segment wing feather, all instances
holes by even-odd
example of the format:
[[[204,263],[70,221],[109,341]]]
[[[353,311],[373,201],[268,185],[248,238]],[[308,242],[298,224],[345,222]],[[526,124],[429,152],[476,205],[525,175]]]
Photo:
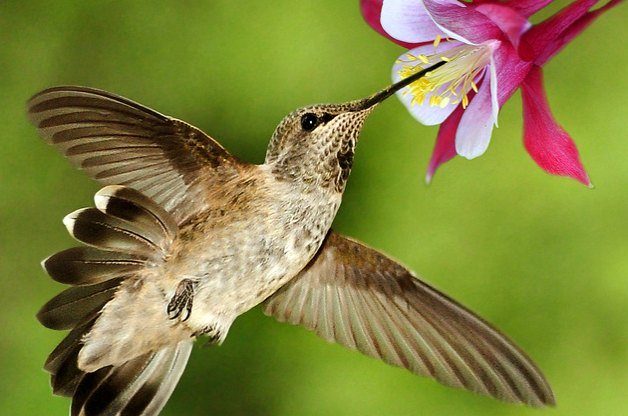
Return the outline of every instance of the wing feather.
[[[142,192],[164,207],[180,220],[202,208],[202,200],[205,188],[235,176],[246,165],[232,156],[218,143],[200,130],[182,121],[169,117],[122,97],[97,89],[70,86],[52,88],[42,91],[28,101],[29,118],[46,140],[55,146],[78,167],[103,184],[122,184]]]
[[[421,281],[405,268],[377,251],[331,232],[317,255],[301,273],[266,301],[265,312],[281,321],[301,324],[324,338],[358,350],[365,354],[425,376],[430,376],[447,385],[462,388],[508,401],[523,403],[534,406],[554,405],[554,398],[550,386],[533,362],[511,341],[476,315],[445,295]]]

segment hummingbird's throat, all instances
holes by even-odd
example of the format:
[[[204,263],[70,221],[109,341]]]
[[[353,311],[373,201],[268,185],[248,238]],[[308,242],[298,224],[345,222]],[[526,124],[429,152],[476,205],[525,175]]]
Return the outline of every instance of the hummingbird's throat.
[[[490,64],[492,52],[495,48],[491,43],[475,45],[464,44],[439,53],[429,55],[408,53],[396,62],[401,65],[397,72],[400,79],[404,79],[439,61],[443,61],[447,63],[427,73],[423,77],[412,83],[402,92],[403,96],[409,93],[412,97],[412,105],[423,105],[426,100],[429,105],[444,108],[448,105],[457,105],[461,103],[463,108],[467,107],[469,100],[467,94],[472,90],[478,92],[477,82],[482,76],[486,67]]]

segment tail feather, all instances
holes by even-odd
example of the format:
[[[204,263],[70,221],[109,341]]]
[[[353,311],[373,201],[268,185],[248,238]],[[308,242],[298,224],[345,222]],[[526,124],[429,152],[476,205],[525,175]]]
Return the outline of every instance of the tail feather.
[[[85,376],[77,387],[72,406],[72,415],[118,414],[123,415],[149,415],[158,414],[165,404],[179,380],[187,363],[192,347],[192,341],[184,341],[176,346],[164,349],[135,358],[118,367],[106,367]]]
[[[146,266],[148,260],[144,257],[126,253],[106,251],[89,247],[75,247],[57,253],[49,257],[42,262],[42,266],[55,281],[66,284],[75,285],[93,285],[121,276],[131,274]]]
[[[135,395],[128,405],[125,414],[132,415],[149,415],[158,414],[165,405],[175,388],[187,364],[192,348],[192,342],[179,343],[177,351],[173,354],[171,362],[166,362],[163,367],[153,373],[152,377],[146,381],[142,387]],[[163,374],[167,374],[164,378]]]
[[[153,242],[160,246],[161,250],[166,250],[167,247],[177,235],[178,227],[171,215],[149,198],[144,195],[129,188],[121,186],[107,186],[99,191],[95,196],[96,207],[103,212],[114,217],[138,224],[142,225],[145,235],[150,235]]]
[[[82,370],[78,368],[78,356],[80,349],[80,344],[68,349],[61,362],[60,360],[55,373],[51,375],[51,384],[53,389],[53,393],[57,395],[69,397],[73,396],[80,381],[85,374]]]
[[[92,328],[97,316],[94,314],[85,319],[70,332],[53,351],[49,356],[43,368],[51,374],[51,384],[54,394],[62,396],[71,397],[74,393],[78,384],[85,373],[78,368],[78,355],[82,346],[82,337]]]
[[[93,247],[77,247],[57,253],[42,262],[43,267],[54,280],[75,286],[60,293],[43,306],[36,317],[48,328],[71,331],[51,353],[44,367],[50,374],[54,394],[73,397],[72,415],[117,415],[156,414],[162,409],[182,375],[192,348],[192,339],[187,329],[174,326],[167,316],[163,291],[150,282],[156,270],[168,253],[178,231],[177,224],[169,214],[150,199],[136,191],[120,186],[107,186],[95,195],[96,207],[75,211],[64,219],[67,228],[76,239]]]
[[[70,411],[70,415],[80,415],[82,411],[85,414],[84,406],[86,402],[90,397],[93,391],[97,389],[100,385],[111,373],[115,369],[111,365],[90,373],[86,373],[80,382],[80,389],[78,385],[73,395]]]
[[[94,322],[93,316],[92,318],[77,326],[71,331],[66,336],[49,355],[44,365],[45,370],[54,376],[54,375],[58,373],[61,366],[75,350],[79,351],[82,345],[81,340],[85,333],[89,331]]]
[[[122,280],[123,279],[113,279],[98,284],[87,286],[74,287],[67,289],[56,296],[46,303],[38,312],[37,317],[44,326],[51,329],[60,330],[70,329],[82,322],[87,315],[93,314],[101,310],[104,305],[111,300]]]
[[[154,242],[135,224],[110,216],[95,208],[83,208],[69,214],[62,220],[71,235],[79,241],[94,247],[100,248],[105,250],[120,251],[148,257],[154,256],[159,246]]]

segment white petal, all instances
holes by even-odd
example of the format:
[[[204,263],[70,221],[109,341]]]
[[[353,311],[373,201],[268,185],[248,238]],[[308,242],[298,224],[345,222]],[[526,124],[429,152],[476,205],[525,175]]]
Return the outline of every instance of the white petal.
[[[478,93],[473,98],[462,116],[456,135],[455,143],[457,153],[465,158],[472,159],[482,155],[488,147],[496,117],[493,110],[492,103],[493,99],[491,89],[493,74],[488,71]]]
[[[439,106],[432,106],[428,103],[432,94],[426,95],[425,102],[421,104],[412,104],[413,96],[409,93],[405,95],[399,95],[399,98],[414,118],[422,124],[428,126],[441,124],[455,109],[458,105],[449,104],[443,108]]]
[[[409,91],[409,87],[404,87],[397,94],[398,97],[414,118],[422,124],[427,125],[436,125],[442,123],[454,110],[457,105],[449,104],[443,108],[429,105],[429,99],[434,94],[427,94],[423,104],[412,104],[413,96]],[[455,41],[443,42],[436,49],[431,45],[424,45],[410,50],[399,57],[399,60],[394,64],[392,71],[392,76],[393,82],[397,82],[401,79],[399,72],[403,65],[408,65],[401,62],[397,62],[400,60],[407,60],[407,54],[411,54],[415,56],[424,55],[438,54],[460,45],[460,43]],[[425,67],[431,64],[420,64]]]
[[[384,0],[380,17],[382,26],[387,33],[396,39],[406,42],[413,43],[426,42],[434,40],[438,35],[442,36],[443,32],[439,29],[428,14],[421,0]]]
[[[427,10],[422,0],[419,0],[421,4],[422,9],[427,16],[430,20],[437,28],[437,30],[441,31],[445,33],[446,37],[457,40],[463,43],[470,44],[476,44],[463,36],[455,32],[450,30],[446,27],[436,22],[432,16]],[[444,0],[439,3],[448,4],[462,8],[466,7],[466,5],[456,0]]]
[[[493,55],[491,54],[489,69],[490,73],[491,100],[491,103],[495,126],[498,127],[498,114],[499,110],[498,95],[497,90],[498,92],[498,78],[497,78]]]

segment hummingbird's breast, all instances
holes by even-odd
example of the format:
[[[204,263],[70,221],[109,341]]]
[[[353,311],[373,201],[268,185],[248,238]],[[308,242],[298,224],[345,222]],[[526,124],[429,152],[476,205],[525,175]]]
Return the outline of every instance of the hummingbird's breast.
[[[167,263],[167,273],[173,283],[171,291],[181,279],[191,279],[198,283],[189,325],[200,328],[215,325],[222,326],[225,333],[232,321],[238,316],[261,302],[299,273],[316,253],[330,228],[341,201],[341,194],[332,189],[306,189],[287,182],[278,181],[261,166],[258,171],[246,178],[241,178],[228,186],[213,193],[208,209],[182,224],[175,251]]]

